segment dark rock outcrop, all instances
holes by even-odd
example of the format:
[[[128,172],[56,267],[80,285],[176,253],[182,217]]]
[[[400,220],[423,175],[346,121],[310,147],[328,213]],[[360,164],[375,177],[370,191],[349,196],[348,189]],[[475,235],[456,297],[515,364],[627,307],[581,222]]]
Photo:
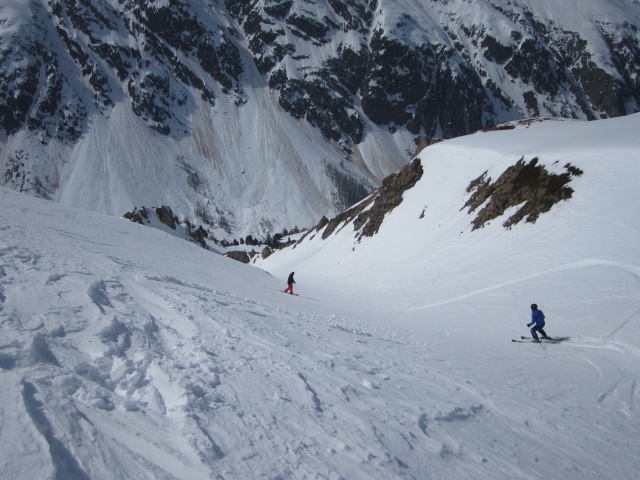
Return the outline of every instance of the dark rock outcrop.
[[[386,215],[402,203],[402,196],[405,191],[413,187],[422,176],[423,170],[421,161],[417,158],[398,172],[385,178],[381,187],[363,201],[341,214],[330,220],[324,216],[314,228],[309,230],[299,241],[299,243],[310,235],[314,235],[322,230],[322,240],[327,238],[347,225],[353,223],[353,227],[359,240],[364,236],[370,237],[376,234],[383,222]]]
[[[561,174],[550,173],[544,166],[538,164],[538,157],[527,162],[522,158],[514,165],[510,167],[494,182],[486,176],[487,172],[471,182],[466,191],[472,194],[462,209],[468,208],[469,213],[475,212],[481,205],[486,204],[477,214],[472,223],[474,230],[482,227],[490,221],[503,215],[508,208],[520,206],[518,210],[505,221],[503,225],[508,228],[523,220],[534,223],[542,213],[548,212],[558,202],[571,198],[574,190],[568,186],[573,176],[580,176],[583,172],[579,169],[569,164],[565,165],[566,172]]]
[[[248,252],[242,251],[233,251],[223,254],[227,257],[245,264],[249,263],[251,259],[251,257]]]
[[[136,223],[147,226],[153,225],[151,218],[155,217],[163,224],[167,226],[177,234],[180,229],[179,235],[186,239],[198,244],[205,249],[208,248],[206,241],[210,236],[202,226],[195,227],[189,221],[180,222],[179,218],[174,214],[171,208],[167,206],[163,206],[155,208],[144,207],[136,207],[122,216],[124,218]]]

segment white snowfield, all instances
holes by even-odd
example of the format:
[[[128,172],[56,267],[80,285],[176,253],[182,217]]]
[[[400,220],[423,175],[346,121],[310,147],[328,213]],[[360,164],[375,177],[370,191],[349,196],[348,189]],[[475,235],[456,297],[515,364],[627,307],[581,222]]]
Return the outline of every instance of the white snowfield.
[[[640,248],[639,243],[640,115],[595,122],[542,122],[513,130],[477,134],[428,147],[421,155],[425,175],[386,218],[377,236],[355,243],[352,224],[323,241],[317,237],[271,256],[260,266],[271,273],[224,258],[163,232],[120,219],[74,209],[0,189],[0,478],[5,479],[476,479],[632,479],[640,472]],[[573,198],[556,205],[533,224],[521,222],[507,231],[501,218],[473,232],[465,205],[469,183],[485,171],[494,179],[523,156],[561,173],[568,162],[585,172],[572,180]],[[510,342],[527,334],[531,303],[536,301],[547,317],[547,333],[563,342],[538,344]],[[282,294],[288,272],[295,271],[295,296]]]

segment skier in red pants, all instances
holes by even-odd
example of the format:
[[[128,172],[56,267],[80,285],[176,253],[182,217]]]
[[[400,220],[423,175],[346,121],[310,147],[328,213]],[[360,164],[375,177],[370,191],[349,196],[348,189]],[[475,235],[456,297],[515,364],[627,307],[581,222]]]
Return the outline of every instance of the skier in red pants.
[[[285,293],[289,292],[287,293],[293,294],[293,284],[297,282],[294,281],[294,272],[291,272],[289,275],[287,282],[288,286],[284,291]]]

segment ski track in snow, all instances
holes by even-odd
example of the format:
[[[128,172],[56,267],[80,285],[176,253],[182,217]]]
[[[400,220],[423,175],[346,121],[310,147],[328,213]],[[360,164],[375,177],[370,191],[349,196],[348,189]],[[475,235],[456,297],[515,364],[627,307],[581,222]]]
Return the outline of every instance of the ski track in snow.
[[[628,272],[633,275],[637,282],[640,284],[640,266],[613,261],[594,259],[584,259],[573,263],[545,270],[514,280],[500,283],[459,296],[435,303],[423,306],[406,309],[408,311],[417,311],[460,301],[495,290],[503,288],[517,283],[526,282],[547,276],[552,273],[556,273],[595,267],[608,267]],[[624,322],[616,331],[622,328],[628,322]],[[628,321],[634,318],[630,317]],[[634,316],[638,315],[639,311]]]

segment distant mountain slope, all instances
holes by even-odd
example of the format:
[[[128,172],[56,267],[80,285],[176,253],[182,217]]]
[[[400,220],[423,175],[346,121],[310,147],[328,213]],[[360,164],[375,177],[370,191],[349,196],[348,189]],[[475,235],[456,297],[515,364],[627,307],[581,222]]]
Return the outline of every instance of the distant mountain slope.
[[[512,129],[483,132],[438,143],[425,149],[413,163],[383,182],[383,186],[362,202],[332,220],[325,219],[296,244],[256,263],[280,278],[294,270],[310,290],[352,291],[354,307],[365,294],[364,290],[376,286],[386,306],[421,308],[463,296],[481,295],[478,285],[502,284],[510,280],[504,276],[504,268],[520,277],[549,275],[557,271],[576,268],[575,259],[589,259],[638,275],[639,271],[634,259],[640,257],[640,247],[628,240],[629,233],[637,230],[637,184],[640,178],[640,113],[625,117],[589,122],[551,120],[519,123]],[[414,279],[416,289],[408,288],[406,279]],[[369,301],[361,308],[373,308]]]
[[[209,1],[175,0],[168,2],[61,0],[15,0],[0,6],[0,183],[14,189],[118,216],[137,205],[167,205],[194,223],[206,223],[218,237],[271,233],[287,227],[312,225],[321,215],[334,215],[355,202],[409,161],[416,137],[453,137],[508,120],[547,115],[586,119],[613,117],[636,112],[640,107],[640,4],[633,0],[577,2],[370,0]]]

